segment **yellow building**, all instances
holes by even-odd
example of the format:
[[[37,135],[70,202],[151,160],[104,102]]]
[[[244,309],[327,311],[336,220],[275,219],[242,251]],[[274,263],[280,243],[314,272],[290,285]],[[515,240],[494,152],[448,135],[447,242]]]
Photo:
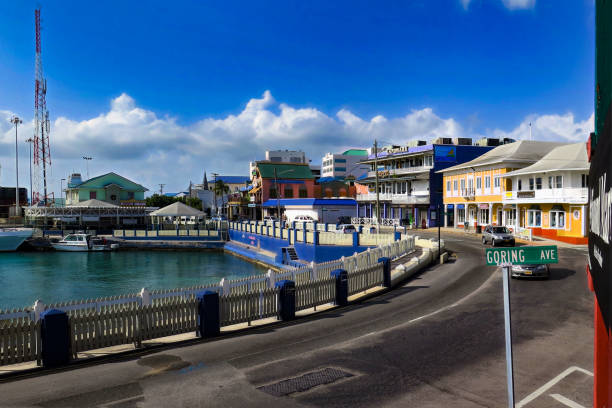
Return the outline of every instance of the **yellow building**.
[[[511,182],[505,181],[506,174],[512,171],[526,167],[535,163],[554,148],[562,145],[561,143],[532,141],[519,141],[497,147],[471,161],[439,171],[443,174],[443,201],[447,215],[444,220],[446,226],[465,228],[465,223],[471,228],[490,224],[497,225],[506,225],[516,219],[516,208],[510,204],[505,206],[503,201],[506,191],[512,191]]]
[[[515,230],[528,230],[531,234],[575,244],[588,244],[587,235],[588,176],[589,168],[585,143],[575,143],[561,146],[553,149],[539,161],[530,166],[506,174],[507,179],[512,188],[505,192],[503,202],[505,206],[515,206],[518,215],[511,224]]]

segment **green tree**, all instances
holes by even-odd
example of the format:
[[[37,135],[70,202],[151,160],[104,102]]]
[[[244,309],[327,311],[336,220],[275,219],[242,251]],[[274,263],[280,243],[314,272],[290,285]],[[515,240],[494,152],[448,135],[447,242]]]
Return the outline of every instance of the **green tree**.
[[[151,196],[146,198],[146,205],[149,207],[157,207],[161,208],[171,204],[177,201],[177,199],[173,197],[166,196],[164,195],[154,194]]]

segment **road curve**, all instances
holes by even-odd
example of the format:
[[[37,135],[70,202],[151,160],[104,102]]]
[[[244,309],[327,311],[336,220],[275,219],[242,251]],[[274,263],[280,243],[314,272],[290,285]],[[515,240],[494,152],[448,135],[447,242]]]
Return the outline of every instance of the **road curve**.
[[[447,238],[447,247],[455,253],[455,262],[430,268],[395,290],[347,307],[322,313],[293,322],[255,329],[240,335],[113,361],[0,384],[3,406],[79,407],[84,406],[158,407],[175,406],[336,406],[493,407],[506,405],[503,315],[501,299],[501,275],[495,268],[484,266],[483,247],[476,239],[458,235]],[[592,298],[586,286],[583,252],[560,248],[560,263],[553,271],[549,281],[511,281],[515,353],[515,370],[517,402],[570,366],[577,366],[590,370],[592,359]],[[256,388],[326,368],[339,369],[350,377],[286,396],[273,396]],[[589,406],[591,379],[572,374],[562,384],[564,395],[585,406]],[[532,399],[527,406],[552,406],[547,393]]]

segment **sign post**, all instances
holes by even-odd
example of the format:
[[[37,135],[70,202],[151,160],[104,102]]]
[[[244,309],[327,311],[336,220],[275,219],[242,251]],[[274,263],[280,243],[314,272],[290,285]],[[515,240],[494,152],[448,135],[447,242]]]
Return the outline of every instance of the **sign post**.
[[[509,278],[511,273],[512,265],[525,265],[558,263],[558,252],[556,246],[527,246],[523,247],[501,248],[494,248],[486,249],[485,254],[487,265],[492,266],[502,266],[503,288],[504,318],[505,330],[506,366],[508,398],[508,407],[514,408],[514,389],[513,366],[512,340],[511,327],[511,310],[510,301]]]

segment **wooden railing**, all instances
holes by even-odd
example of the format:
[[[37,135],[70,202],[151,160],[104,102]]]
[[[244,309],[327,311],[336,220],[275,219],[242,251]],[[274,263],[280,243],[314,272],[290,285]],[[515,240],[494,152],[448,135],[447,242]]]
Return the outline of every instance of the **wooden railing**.
[[[37,361],[39,365],[41,361],[41,344],[40,321],[34,321],[29,318],[14,318],[0,321],[0,365],[4,365],[20,363],[30,361]]]

